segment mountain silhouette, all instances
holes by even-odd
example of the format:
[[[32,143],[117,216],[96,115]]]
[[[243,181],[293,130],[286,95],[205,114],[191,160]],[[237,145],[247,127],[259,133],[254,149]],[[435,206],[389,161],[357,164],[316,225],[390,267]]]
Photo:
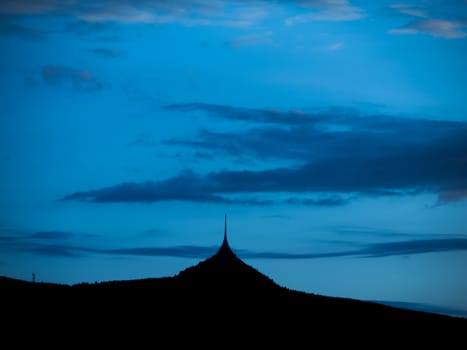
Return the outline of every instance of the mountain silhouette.
[[[223,242],[216,253],[170,277],[88,283],[70,285],[24,281],[0,276],[0,288],[3,305],[4,330],[5,337],[26,333],[28,337],[14,337],[14,346],[30,345],[31,338],[42,339],[44,345],[61,347],[71,341],[77,346],[122,346],[126,344],[133,348],[148,347],[178,348],[183,345],[207,348],[267,346],[294,348],[305,347],[361,346],[374,348],[405,345],[430,346],[438,344],[447,349],[463,342],[467,333],[467,319],[394,307],[373,302],[320,295],[293,290],[279,285],[270,278],[243,261],[230,249],[225,226]]]
[[[240,296],[275,291],[281,288],[274,281],[240,259],[231,249],[227,239],[226,223],[225,226],[223,243],[215,254],[193,266],[187,268],[178,273],[174,278],[176,283],[181,287],[188,288],[193,292],[200,292],[217,295],[234,294],[235,300]]]

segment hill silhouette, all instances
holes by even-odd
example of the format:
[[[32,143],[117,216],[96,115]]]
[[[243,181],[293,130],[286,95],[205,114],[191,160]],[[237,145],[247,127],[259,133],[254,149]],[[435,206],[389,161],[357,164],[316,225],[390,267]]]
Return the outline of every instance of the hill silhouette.
[[[169,277],[89,283],[70,285],[24,281],[0,276],[0,289],[4,306],[3,315],[5,321],[4,335],[24,334],[28,337],[15,336],[13,343],[19,347],[23,341],[29,344],[33,338],[50,347],[67,345],[120,346],[126,344],[136,349],[151,344],[155,347],[177,347],[188,344],[192,347],[221,347],[284,346],[288,348],[306,347],[361,346],[374,348],[392,346],[430,346],[438,344],[448,349],[464,341],[467,330],[467,319],[393,307],[373,302],[319,295],[292,290],[280,285],[240,259],[231,249],[224,232],[224,240],[218,251],[208,258]]]

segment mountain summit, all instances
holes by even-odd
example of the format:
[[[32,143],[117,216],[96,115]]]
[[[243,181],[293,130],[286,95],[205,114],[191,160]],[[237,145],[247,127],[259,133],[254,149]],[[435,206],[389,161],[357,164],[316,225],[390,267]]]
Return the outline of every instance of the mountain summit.
[[[268,290],[277,290],[281,287],[274,282],[274,281],[251,266],[247,264],[236,255],[229,245],[227,237],[227,224],[225,215],[224,236],[221,246],[215,254],[193,266],[179,272],[174,278],[177,283],[191,290],[205,290],[206,293],[223,291],[223,293],[234,294],[236,298],[240,295],[248,293],[253,294]]]

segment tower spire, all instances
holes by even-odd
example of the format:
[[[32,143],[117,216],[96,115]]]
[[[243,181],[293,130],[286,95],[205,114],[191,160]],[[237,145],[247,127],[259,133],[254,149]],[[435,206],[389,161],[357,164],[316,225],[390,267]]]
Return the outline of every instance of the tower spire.
[[[224,241],[227,241],[227,223],[226,214],[225,212],[224,228]]]
[[[220,248],[220,251],[229,252],[232,250],[230,249],[227,237],[227,216],[225,213],[224,220],[224,235],[222,244]]]

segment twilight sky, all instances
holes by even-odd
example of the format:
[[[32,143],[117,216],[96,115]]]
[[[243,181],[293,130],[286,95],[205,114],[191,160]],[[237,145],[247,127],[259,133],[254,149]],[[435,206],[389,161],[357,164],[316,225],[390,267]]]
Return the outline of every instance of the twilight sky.
[[[400,1],[294,0],[285,1],[203,0],[67,0],[0,0],[0,275],[30,280],[35,272],[37,281],[71,283],[169,276],[212,255],[221,243],[226,212],[230,245],[239,257],[285,287],[326,295],[373,300],[467,317],[467,0]]]

